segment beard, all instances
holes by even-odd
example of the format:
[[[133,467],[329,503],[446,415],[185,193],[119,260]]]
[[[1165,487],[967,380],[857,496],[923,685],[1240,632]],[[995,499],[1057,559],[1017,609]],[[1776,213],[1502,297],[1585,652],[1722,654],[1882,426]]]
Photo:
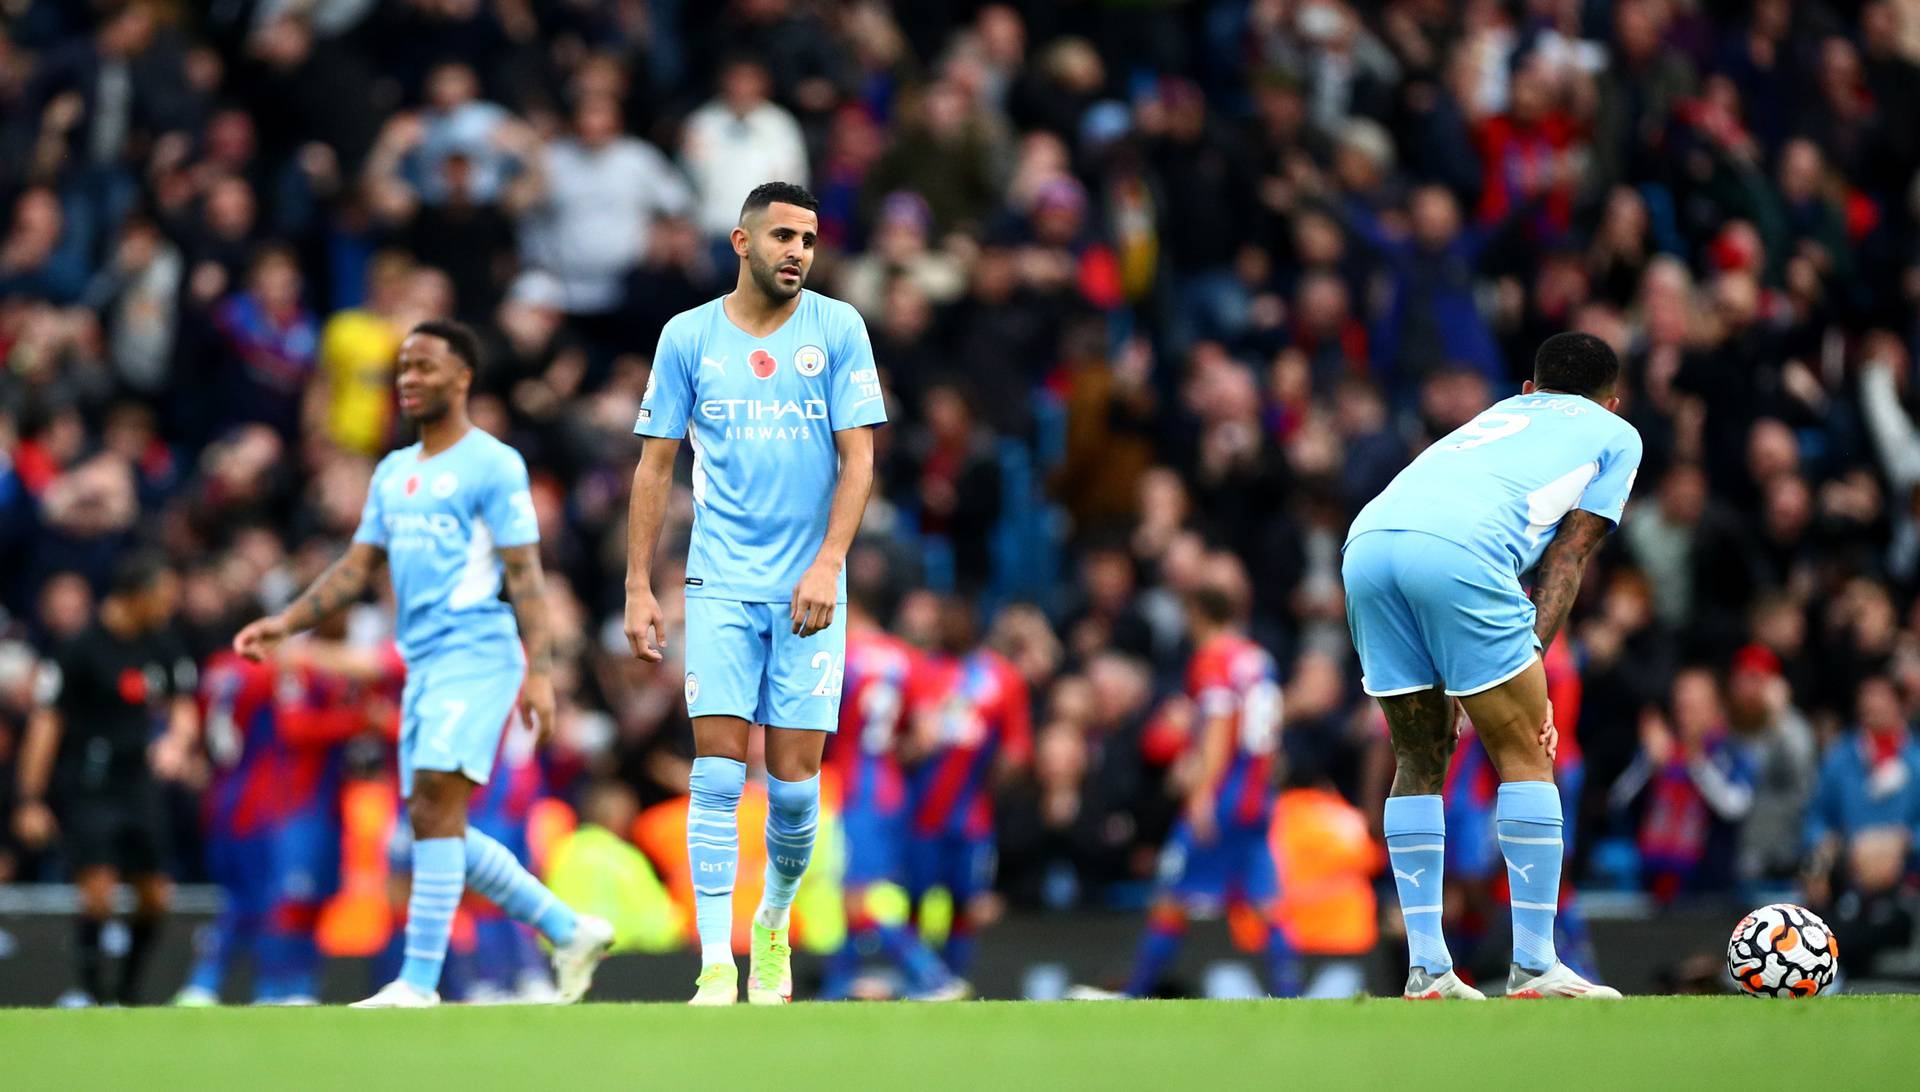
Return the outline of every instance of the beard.
[[[776,264],[764,262],[750,251],[748,258],[749,271],[755,283],[769,299],[784,300],[795,297],[804,285],[805,277],[804,267],[801,276],[790,288],[778,279]]]
[[[433,398],[429,397],[422,400],[418,408],[409,413],[403,410],[403,415],[412,425],[420,426],[437,422],[445,418],[451,410],[452,400],[447,397]]]

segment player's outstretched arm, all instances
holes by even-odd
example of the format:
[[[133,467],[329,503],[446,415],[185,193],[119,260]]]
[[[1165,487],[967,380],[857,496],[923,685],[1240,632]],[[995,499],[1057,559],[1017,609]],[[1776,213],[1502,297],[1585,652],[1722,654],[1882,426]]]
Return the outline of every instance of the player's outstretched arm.
[[[290,645],[278,658],[279,662],[293,669],[310,670],[342,677],[359,684],[375,684],[385,681],[389,675],[382,652],[378,649],[353,647],[342,640],[310,639]]]
[[[1566,619],[1577,596],[1585,569],[1594,551],[1613,527],[1611,520],[1583,509],[1573,509],[1561,522],[1555,538],[1548,546],[1538,564],[1532,596],[1536,609],[1535,631],[1542,648],[1549,647]]]
[[[634,475],[630,497],[626,586],[627,592],[624,626],[634,656],[645,661],[661,662],[666,641],[664,620],[651,586],[653,560],[672,485],[673,469],[679,446],[678,439],[647,437]]]
[[[542,567],[536,543],[503,548],[500,553],[504,568],[507,592],[515,611],[519,632],[528,660],[527,675],[522,688],[520,707],[543,743],[553,730],[556,703],[552,681],[553,659],[553,642]]]
[[[827,529],[819,553],[794,590],[790,616],[793,632],[805,638],[831,625],[838,596],[838,578],[864,514],[874,478],[872,429],[864,426],[838,430],[833,434],[840,464],[832,498]]]
[[[352,542],[342,557],[332,564],[301,596],[279,613],[257,620],[241,630],[234,639],[233,648],[238,654],[257,662],[270,655],[276,646],[288,636],[306,630],[357,600],[364,592],[373,575],[385,561],[385,551],[381,547],[363,542]]]

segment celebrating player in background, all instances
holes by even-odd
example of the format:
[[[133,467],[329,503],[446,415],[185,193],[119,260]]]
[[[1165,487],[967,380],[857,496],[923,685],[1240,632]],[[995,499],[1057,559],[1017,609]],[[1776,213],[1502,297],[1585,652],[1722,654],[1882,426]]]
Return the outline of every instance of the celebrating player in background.
[[[692,444],[694,517],[686,574],[686,700],[696,739],[687,838],[703,959],[694,1004],[731,1004],[737,999],[738,975],[731,949],[731,904],[738,853],[737,807],[744,786],[750,725],[766,724],[768,861],[763,898],[754,920],[748,994],[752,1004],[778,1004],[791,999],[788,911],[812,853],[825,735],[836,730],[845,651],[844,563],[873,484],[872,426],[885,422],[883,399],[865,326],[852,306],[803,290],[818,234],[817,200],[800,186],[771,181],[750,192],[730,239],[740,268],[732,293],[670,319],[662,333],[634,432],[647,438],[634,478],[630,515],[625,629],[636,657],[658,662],[666,636],[650,573],[681,437]]]
[[[949,970],[962,977],[968,973],[982,917],[981,899],[991,891],[996,863],[992,798],[998,787],[1032,760],[1029,688],[1016,667],[998,652],[977,644],[977,628],[972,606],[957,594],[941,602],[936,650],[916,674],[908,695],[911,727],[901,755],[909,770],[910,819],[906,858],[909,894],[920,908],[931,889],[944,888],[952,903],[952,925],[942,954]]]
[[[1542,343],[1524,393],[1498,403],[1424,451],[1358,514],[1349,531],[1342,559],[1348,617],[1367,693],[1378,698],[1389,724],[1397,767],[1383,823],[1408,939],[1410,971],[1404,995],[1413,998],[1483,998],[1456,975],[1441,929],[1445,829],[1441,789],[1456,741],[1454,699],[1464,706],[1499,776],[1495,830],[1510,878],[1513,946],[1507,996],[1619,998],[1617,991],[1588,982],[1558,960],[1552,936],[1563,854],[1562,813],[1548,745],[1551,711],[1541,655],[1566,618],[1593,550],[1620,519],[1642,454],[1639,434],[1615,412],[1619,362],[1607,344],[1587,334],[1562,333]],[[1535,570],[1532,600],[1521,588],[1521,575]]]
[[[516,704],[543,735],[553,728],[552,645],[528,474],[520,454],[471,424],[465,403],[481,356],[475,334],[457,323],[435,321],[418,325],[401,344],[396,379],[401,411],[420,428],[420,442],[387,455],[374,471],[360,525],[346,554],[284,611],[248,625],[234,638],[234,650],[252,659],[265,658],[287,635],[304,630],[359,599],[381,562],[389,560],[397,610],[396,637],[408,669],[401,710],[400,773],[414,839],[405,956],[399,977],[356,1008],[435,1006],[451,925],[463,888],[471,888],[550,939],[561,1001],[578,1001],[612,941],[612,928],[602,919],[576,914],[552,895],[497,842],[466,824],[470,797],[491,774],[502,731]],[[503,563],[511,609],[499,600]]]
[[[138,553],[121,560],[95,623],[57,649],[38,677],[33,714],[19,756],[14,832],[24,846],[37,850],[61,833],[80,903],[75,950],[79,994],[63,998],[62,1004],[138,1003],[141,973],[171,902],[171,884],[165,872],[167,821],[158,778],[179,778],[186,770],[197,731],[196,666],[168,630],[178,596],[178,579],[156,556]],[[104,979],[102,934],[112,914],[113,892],[123,876],[133,884],[135,907],[117,983],[110,994]],[[155,742],[153,727],[164,719],[166,732]]]
[[[341,830],[340,809],[345,743],[362,732],[391,732],[404,667],[389,647],[376,677],[360,680],[281,657],[257,664],[227,649],[210,658],[202,680],[207,748],[215,769],[202,809],[208,870],[224,892],[221,914],[206,930],[186,986],[173,999],[177,1006],[217,1005],[224,979],[234,964],[251,957],[255,1003],[292,1005],[316,1003],[321,958],[314,934],[321,906],[338,886]],[[337,614],[321,621],[315,633],[332,641],[345,637],[345,615]]]
[[[1231,555],[1219,555],[1234,580],[1213,579],[1189,595],[1186,612],[1195,650],[1188,672],[1187,690],[1198,711],[1198,728],[1188,746],[1190,784],[1183,818],[1176,825],[1163,852],[1161,888],[1149,910],[1147,935],[1142,942],[1127,994],[1148,997],[1177,953],[1190,916],[1218,917],[1232,899],[1253,905],[1267,924],[1268,987],[1274,996],[1289,997],[1299,994],[1297,962],[1274,913],[1279,888],[1268,838],[1275,798],[1273,763],[1282,722],[1282,698],[1273,657],[1239,630],[1247,603],[1244,574]]]
[[[906,697],[918,657],[914,647],[884,631],[857,590],[847,603],[847,645],[840,732],[832,746],[832,763],[839,777],[842,794],[841,820],[847,844],[847,862],[843,880],[848,921],[848,940],[830,963],[824,997],[849,997],[862,957],[878,950],[903,974],[909,997],[922,1000],[951,1000],[967,996],[971,987],[951,974],[905,919],[905,901],[898,887],[905,881],[903,856],[908,810],[907,787],[897,756],[908,711]]]

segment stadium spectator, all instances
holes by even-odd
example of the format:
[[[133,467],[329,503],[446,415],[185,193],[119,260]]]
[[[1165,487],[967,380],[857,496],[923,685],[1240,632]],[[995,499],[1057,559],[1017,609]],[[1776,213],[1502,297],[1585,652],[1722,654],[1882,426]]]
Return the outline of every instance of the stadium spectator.
[[[969,592],[981,591],[991,574],[991,531],[1001,506],[999,466],[992,456],[989,437],[979,425],[970,396],[956,385],[942,385],[927,391],[921,411],[927,427],[918,442],[896,453],[897,464],[884,472],[916,497],[921,533],[951,549],[953,578]]]
[[[1843,967],[1854,975],[1869,972],[1882,952],[1906,947],[1915,924],[1911,906],[1899,891],[1914,871],[1914,848],[1920,841],[1920,745],[1915,744],[1900,692],[1891,679],[1873,675],[1862,681],[1858,689],[1856,726],[1829,744],[1805,821],[1805,843],[1809,852],[1804,885],[1813,904],[1832,914],[1837,927],[1848,929],[1849,945],[1860,950],[1846,955]]]
[[[451,198],[443,168],[448,159],[457,156],[467,161],[472,171],[472,198],[484,204],[503,194],[515,164],[502,145],[502,137],[515,122],[510,112],[498,104],[481,100],[478,76],[468,64],[445,61],[427,74],[424,107],[416,114],[402,114],[389,121],[380,143],[399,145],[402,151],[401,178],[423,201],[435,205]]]
[[[301,275],[295,256],[284,247],[268,246],[252,258],[245,288],[217,304],[210,317],[219,355],[209,368],[217,391],[213,421],[216,430],[249,422],[267,425],[289,443],[296,437],[299,407],[314,370],[318,335],[312,315],[303,307]]]
[[[1874,675],[1862,681],[1858,690],[1856,726],[1828,746],[1805,820],[1804,837],[1809,852],[1809,889],[1822,902],[1829,896],[1828,876],[1839,877],[1842,891],[1850,881],[1851,861],[1861,839],[1883,830],[1899,833],[1911,848],[1920,819],[1920,749],[1916,749],[1900,693],[1891,679]]]
[[[647,256],[655,219],[690,213],[693,193],[669,161],[648,143],[623,134],[619,103],[609,95],[590,95],[575,107],[573,136],[549,143],[543,155],[544,198],[532,206],[522,225],[523,254],[528,262],[559,277],[567,312],[584,319],[608,314],[619,305],[624,278]]]
[[[1640,754],[1610,792],[1617,808],[1637,810],[1638,842],[1642,858],[1642,870],[1653,896],[1665,902],[1684,894],[1728,889],[1733,881],[1733,861],[1741,827],[1754,805],[1753,774],[1744,754],[1730,743],[1724,705],[1712,672],[1689,667],[1674,678],[1669,712],[1649,710],[1642,716]]]
[[[927,203],[933,230],[942,234],[957,230],[982,228],[996,198],[992,169],[994,152],[991,134],[977,116],[977,109],[962,89],[949,79],[928,87],[908,109],[908,117],[889,151],[877,162],[867,180],[870,193],[881,195],[903,190],[919,193]]]
[[[89,270],[86,264],[87,239],[68,224],[68,214],[54,190],[34,187],[20,194],[13,203],[12,215],[4,242],[0,242],[0,293],[8,296],[39,297],[61,305],[79,302]]]
[[[96,273],[86,288],[84,304],[101,316],[107,345],[107,360],[128,392],[156,400],[167,397],[173,364],[174,338],[178,320],[175,308],[184,273],[182,253],[149,217],[130,216],[122,225],[111,259]]]
[[[1746,765],[1753,773],[1754,802],[1740,834],[1737,873],[1746,882],[1775,883],[1791,881],[1800,863],[1799,825],[1813,790],[1817,749],[1814,733],[1804,714],[1794,707],[1792,689],[1781,674],[1779,657],[1762,645],[1749,645],[1734,656],[1727,694],[1728,721],[1737,748],[1744,752]]]
[[[908,189],[888,194],[882,202],[868,253],[850,260],[841,276],[844,298],[877,324],[893,312],[887,297],[897,278],[904,278],[934,306],[944,307],[956,301],[966,288],[961,264],[952,255],[930,248],[933,214],[926,198]]]
[[[404,311],[412,261],[404,252],[386,252],[368,262],[366,298],[362,306],[343,310],[330,317],[320,331],[316,374],[306,396],[308,428],[318,415],[318,430],[342,450],[373,458],[384,452],[392,427],[391,385],[395,353],[405,333],[412,325]]]
[[[771,77],[766,67],[754,60],[740,58],[728,61],[719,73],[720,95],[687,116],[681,157],[695,192],[695,222],[707,238],[722,242],[737,222],[740,206],[748,191],[762,179],[781,179],[805,186],[809,180],[809,156],[801,131],[791,112],[769,99]]]

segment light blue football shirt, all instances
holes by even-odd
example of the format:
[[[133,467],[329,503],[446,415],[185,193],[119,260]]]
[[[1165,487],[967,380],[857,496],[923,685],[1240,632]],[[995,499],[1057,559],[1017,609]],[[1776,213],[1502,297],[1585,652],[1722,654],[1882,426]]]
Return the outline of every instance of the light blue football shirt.
[[[411,664],[446,651],[518,638],[512,607],[500,599],[502,568],[496,550],[538,542],[539,535],[524,461],[517,451],[475,426],[451,447],[425,458],[419,443],[389,453],[376,467],[355,540],[384,548],[396,601],[396,639],[403,658]]]
[[[1643,442],[1634,426],[1594,401],[1572,394],[1538,393],[1504,399],[1426,449],[1357,515],[1347,534],[1347,541],[1372,530],[1414,530],[1457,543],[1518,576],[1533,567],[1553,538],[1563,517],[1578,507],[1618,524],[1640,463]]]
[[[687,596],[785,604],[824,540],[839,465],[833,432],[886,422],[883,396],[866,327],[851,305],[805,290],[787,321],[767,338],[756,338],[732,323],[719,299],[675,316],[664,326],[634,432],[642,437],[687,438],[693,452],[692,487],[695,511],[686,572]],[[838,594],[845,599],[844,572]]]

